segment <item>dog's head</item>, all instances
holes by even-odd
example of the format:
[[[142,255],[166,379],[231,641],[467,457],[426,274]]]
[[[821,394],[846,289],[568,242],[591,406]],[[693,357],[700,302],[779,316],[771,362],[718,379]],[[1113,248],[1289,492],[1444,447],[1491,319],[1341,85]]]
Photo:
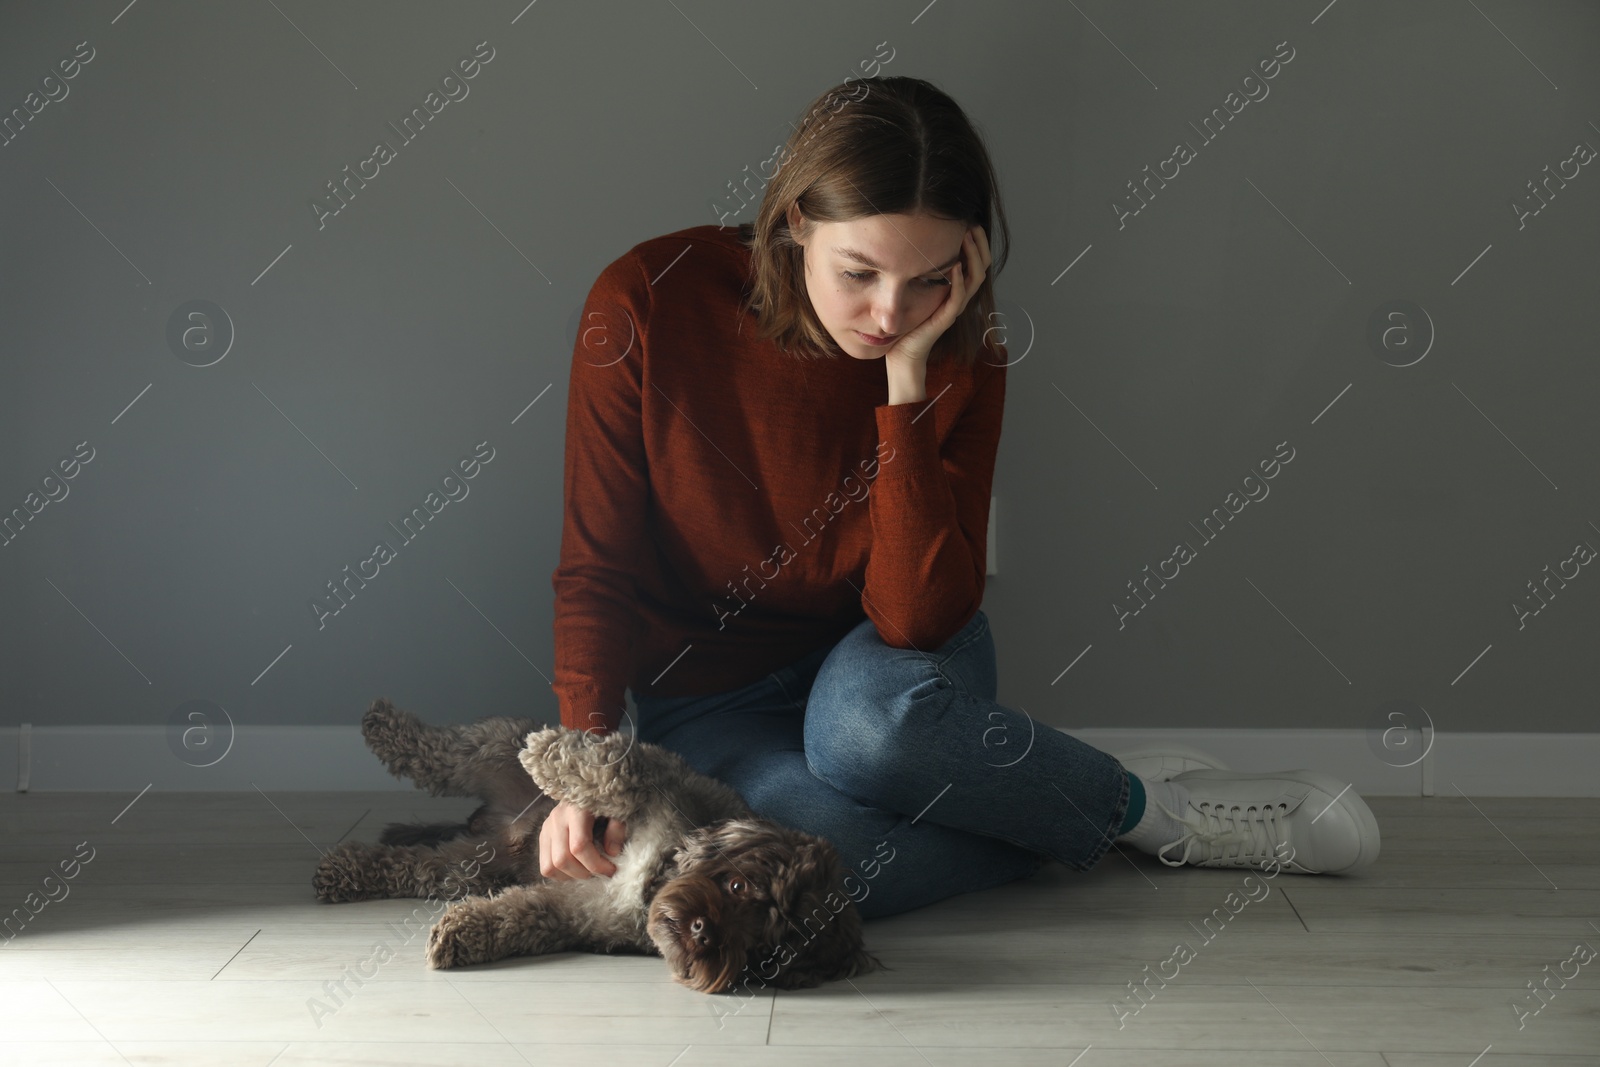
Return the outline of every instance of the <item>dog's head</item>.
[[[692,831],[676,856],[676,874],[661,887],[648,908],[648,934],[670,966],[676,981],[700,992],[717,993],[747,983],[751,991],[767,987],[798,989],[871,971],[881,963],[863,948],[860,917],[853,900],[843,891],[838,853],[827,840],[759,818],[726,819]]]

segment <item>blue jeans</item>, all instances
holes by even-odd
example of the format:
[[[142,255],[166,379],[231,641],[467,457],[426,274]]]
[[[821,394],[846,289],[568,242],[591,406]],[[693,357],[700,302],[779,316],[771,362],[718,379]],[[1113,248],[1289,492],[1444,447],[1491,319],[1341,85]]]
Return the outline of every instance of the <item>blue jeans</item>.
[[[1049,858],[1077,870],[1088,870],[1108,851],[1128,809],[1129,783],[1117,758],[996,702],[996,658],[987,616],[981,610],[952,639],[929,654],[885,645],[871,620],[864,620],[839,641],[738,690],[703,696],[656,698],[635,694],[638,738],[678,752],[694,769],[734,787],[758,815],[825,838],[836,846],[847,872],[845,887],[864,919],[886,916],[1030,876]]]

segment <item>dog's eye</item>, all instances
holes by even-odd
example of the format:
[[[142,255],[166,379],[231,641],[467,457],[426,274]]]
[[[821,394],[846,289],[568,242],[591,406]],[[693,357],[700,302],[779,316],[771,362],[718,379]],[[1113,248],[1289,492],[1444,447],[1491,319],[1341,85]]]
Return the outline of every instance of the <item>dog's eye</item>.
[[[747,886],[741,878],[734,877],[729,879],[728,884],[728,888],[730,892],[742,894]]]

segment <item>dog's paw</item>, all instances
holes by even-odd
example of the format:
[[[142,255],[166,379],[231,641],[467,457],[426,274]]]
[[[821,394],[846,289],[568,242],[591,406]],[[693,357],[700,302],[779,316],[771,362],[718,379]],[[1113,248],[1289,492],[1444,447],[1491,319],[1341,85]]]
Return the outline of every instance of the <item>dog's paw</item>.
[[[334,848],[324,855],[313,874],[312,885],[317,899],[322,902],[333,903],[382,898],[386,895],[377,886],[368,848],[358,842],[347,842]]]
[[[427,964],[432,969],[446,969],[496,960],[494,923],[479,902],[460,902],[450,906],[431,928],[426,947]]]
[[[524,745],[519,754],[519,758],[530,774],[537,780],[548,761],[551,750],[557,744],[566,732],[563,728],[551,726],[528,733],[524,740]]]
[[[416,736],[425,726],[415,715],[397,708],[387,698],[376,698],[361,719],[361,731],[366,744],[384,763],[389,764],[414,749]]]
[[[615,772],[607,770],[622,762],[634,746],[634,734],[617,732],[603,734],[553,727],[528,733],[518,757],[532,779],[546,794],[556,799],[581,803],[580,798],[592,797]]]
[[[563,767],[569,760],[580,737],[579,733],[558,727],[548,727],[528,733],[519,754],[519,760],[540,790],[559,801],[567,798],[568,789],[563,788],[563,779],[571,777],[562,773]]]

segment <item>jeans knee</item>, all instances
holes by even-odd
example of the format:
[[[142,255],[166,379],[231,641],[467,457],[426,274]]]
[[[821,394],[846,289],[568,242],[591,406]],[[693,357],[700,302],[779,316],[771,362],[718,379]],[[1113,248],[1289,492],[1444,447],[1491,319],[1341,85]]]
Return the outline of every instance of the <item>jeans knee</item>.
[[[818,707],[814,716],[809,705],[804,730],[804,745],[807,762],[814,775],[861,801],[874,804],[891,793],[896,780],[914,768],[920,757],[917,738],[928,734],[917,726],[923,715],[938,714],[933,706],[948,689],[944,682],[936,682],[883,695],[876,700],[860,699],[845,705],[830,703]]]

